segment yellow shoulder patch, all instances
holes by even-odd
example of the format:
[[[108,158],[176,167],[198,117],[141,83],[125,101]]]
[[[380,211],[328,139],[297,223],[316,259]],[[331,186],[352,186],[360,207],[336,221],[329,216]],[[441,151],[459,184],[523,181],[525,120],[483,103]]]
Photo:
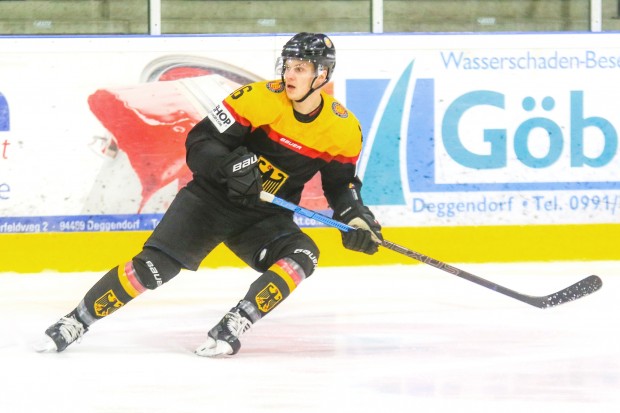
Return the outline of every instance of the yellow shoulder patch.
[[[266,83],[266,86],[269,91],[276,93],[280,93],[284,91],[285,87],[284,82],[280,81],[271,81]]]
[[[338,116],[342,118],[347,118],[348,116],[348,112],[346,108],[343,105],[336,101],[334,101],[331,106],[332,111]]]

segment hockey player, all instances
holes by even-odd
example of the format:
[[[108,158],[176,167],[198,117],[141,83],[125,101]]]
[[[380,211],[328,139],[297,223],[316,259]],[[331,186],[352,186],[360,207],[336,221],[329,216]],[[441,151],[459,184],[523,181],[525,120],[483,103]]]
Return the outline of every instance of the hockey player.
[[[201,356],[234,355],[240,350],[239,337],[292,293],[300,283],[314,272],[320,255],[317,246],[295,223],[291,212],[258,200],[261,189],[298,204],[305,183],[320,171],[324,194],[337,219],[358,229],[342,234],[343,244],[346,248],[374,255],[382,238],[381,227],[360,197],[361,183],[355,173],[362,142],[361,128],[355,116],[336,100],[321,90],[331,78],[336,63],[335,48],[330,38],[323,34],[298,33],[285,44],[277,64],[282,79],[247,84],[233,92],[189,132],[186,142],[186,160],[194,178],[180,191],[138,255],[110,270],[88,291],[76,308],[45,331],[45,339],[38,351],[61,351],[78,339],[97,321],[111,314],[145,291],[155,289],[175,277],[182,269],[197,270],[202,260],[222,242],[248,265],[262,274],[250,285],[245,296],[208,333],[206,341],[194,351]]]

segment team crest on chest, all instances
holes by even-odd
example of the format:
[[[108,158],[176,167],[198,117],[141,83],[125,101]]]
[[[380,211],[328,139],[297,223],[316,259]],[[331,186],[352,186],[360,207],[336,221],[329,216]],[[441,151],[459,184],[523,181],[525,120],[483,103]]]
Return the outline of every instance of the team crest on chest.
[[[266,82],[266,86],[269,91],[276,93],[280,93],[284,91],[284,83],[281,81],[272,81],[267,83]]]
[[[275,194],[288,179],[288,175],[280,169],[275,166],[270,162],[261,156],[259,159],[258,164],[262,176],[263,186],[263,190],[268,193]]]
[[[345,107],[338,102],[333,102],[332,105],[332,111],[338,116],[342,118],[347,118],[348,116],[348,112]]]

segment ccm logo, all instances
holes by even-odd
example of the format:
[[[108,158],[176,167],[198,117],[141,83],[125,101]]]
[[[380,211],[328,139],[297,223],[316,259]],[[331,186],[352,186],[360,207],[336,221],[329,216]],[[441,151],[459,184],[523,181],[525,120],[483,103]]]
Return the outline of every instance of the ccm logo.
[[[258,160],[256,155],[253,155],[253,156],[233,165],[232,170],[233,173],[243,169],[256,163],[257,163]]]

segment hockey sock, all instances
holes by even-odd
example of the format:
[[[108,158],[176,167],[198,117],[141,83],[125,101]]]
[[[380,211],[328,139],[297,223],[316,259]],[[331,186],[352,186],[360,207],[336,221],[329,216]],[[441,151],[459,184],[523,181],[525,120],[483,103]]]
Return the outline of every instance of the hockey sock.
[[[87,293],[76,309],[72,312],[84,325],[89,326],[96,321],[104,317],[109,315],[123,306],[146,290],[136,275],[132,261],[130,261],[123,265],[120,265],[112,269],[101,278]]]
[[[294,261],[288,258],[284,258],[275,263],[271,267],[252,283],[244,299],[245,300],[255,304],[261,314],[264,315],[270,311],[283,300],[288,297],[293,290],[305,279],[305,273],[301,267]]]

